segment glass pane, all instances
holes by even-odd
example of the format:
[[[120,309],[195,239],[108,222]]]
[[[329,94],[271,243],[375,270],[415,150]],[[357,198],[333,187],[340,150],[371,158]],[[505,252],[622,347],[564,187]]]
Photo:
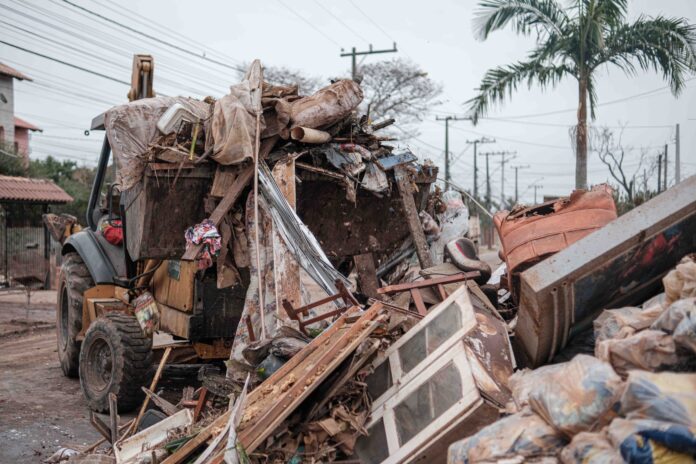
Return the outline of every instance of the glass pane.
[[[443,311],[427,326],[428,336],[428,355],[440,346],[458,330],[460,329],[462,324],[461,317],[461,311],[460,306],[455,302],[453,302]]]
[[[462,397],[461,374],[451,361],[435,374],[394,408],[395,419],[400,446],[402,446],[444,413]]]
[[[367,376],[366,380],[368,393],[369,393],[372,400],[379,398],[386,390],[392,386],[392,381],[389,361],[386,360],[376,367],[373,373]]]
[[[408,372],[423,360],[427,356],[426,347],[426,332],[425,328],[422,328],[400,348],[398,349],[399,359],[401,363],[401,367],[404,374]]]
[[[458,330],[460,329],[462,324],[460,306],[455,302],[453,302],[428,324],[422,328],[398,350],[402,371],[404,374],[410,371],[436,349],[440,346]]]
[[[361,462],[368,464],[379,463],[387,459],[389,455],[388,447],[386,438],[386,434],[382,420],[379,420],[375,425],[368,430],[368,436],[360,436],[356,442],[355,451]]]

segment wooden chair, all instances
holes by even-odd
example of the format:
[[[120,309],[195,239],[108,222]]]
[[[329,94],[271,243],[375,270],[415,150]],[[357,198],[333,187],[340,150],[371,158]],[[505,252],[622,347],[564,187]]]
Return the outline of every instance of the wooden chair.
[[[307,305],[296,308],[287,300],[283,299],[282,303],[285,310],[290,318],[298,322],[299,330],[306,335],[308,334],[305,328],[313,323],[336,316],[340,315],[352,306],[359,306],[359,303],[345,286],[342,281],[336,280],[335,285],[338,290],[337,294],[318,300]],[[315,317],[307,319],[302,318],[309,316],[309,310],[327,303],[339,300],[343,301],[344,306],[338,308]]]

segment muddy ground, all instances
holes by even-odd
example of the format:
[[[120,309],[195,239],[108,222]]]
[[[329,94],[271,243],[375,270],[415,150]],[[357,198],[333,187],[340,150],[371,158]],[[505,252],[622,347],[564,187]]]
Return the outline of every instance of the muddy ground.
[[[0,293],[0,444],[0,463],[39,463],[52,454],[61,446],[83,447],[99,439],[100,435],[91,427],[86,406],[83,400],[78,380],[64,377],[59,365],[56,352],[55,323],[55,291],[34,292],[27,312],[26,294],[12,294]]]

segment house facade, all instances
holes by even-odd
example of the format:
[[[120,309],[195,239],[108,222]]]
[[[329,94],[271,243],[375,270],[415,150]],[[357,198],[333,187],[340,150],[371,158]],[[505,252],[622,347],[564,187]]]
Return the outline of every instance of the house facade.
[[[22,80],[31,81],[33,80],[24,74],[5,64],[0,63],[0,144],[4,145],[5,149],[13,147],[15,152],[19,154],[23,157],[24,165],[28,164],[30,149],[30,132],[35,131],[41,131],[40,128],[29,122],[15,116],[14,93],[14,80]]]

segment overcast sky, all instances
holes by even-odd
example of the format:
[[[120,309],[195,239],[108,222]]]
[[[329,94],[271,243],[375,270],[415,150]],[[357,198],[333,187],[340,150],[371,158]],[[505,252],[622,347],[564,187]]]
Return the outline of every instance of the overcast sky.
[[[434,117],[465,112],[463,103],[472,96],[487,68],[523,59],[534,41],[506,31],[494,33],[486,42],[475,39],[472,23],[476,7],[475,1],[433,0],[429,1],[307,0],[269,0],[261,2],[164,0],[143,2],[95,0],[69,0],[85,8],[181,48],[206,54],[208,59],[234,65],[260,58],[264,64],[285,66],[328,78],[348,74],[351,59],[339,57],[341,48],[390,48],[395,40],[401,56],[409,58],[427,70],[431,78],[443,85],[443,102],[419,127],[420,136],[409,145],[422,158],[430,158],[442,167],[444,147],[444,126]],[[151,53],[156,58],[155,87],[160,94],[220,97],[236,79],[235,72],[101,20],[61,0],[0,0],[0,40],[124,81],[129,81],[133,53]],[[521,89],[508,103],[496,108],[475,128],[467,121],[453,122],[450,133],[450,148],[454,155],[453,181],[468,189],[472,186],[472,148],[465,142],[486,134],[498,142],[480,146],[480,151],[512,150],[518,154],[510,165],[531,165],[519,173],[521,199],[531,202],[534,191],[528,187],[535,181],[544,187],[539,193],[550,195],[568,194],[574,185],[574,157],[568,130],[575,121],[578,83],[572,78],[550,91]],[[16,86],[15,113],[45,129],[33,138],[33,156],[42,157],[49,153],[65,158],[71,157],[89,165],[96,164],[102,134],[82,135],[93,117],[112,105],[126,102],[127,86],[0,43],[0,60],[34,78],[34,82],[19,82]],[[597,80],[598,118],[593,125],[626,126],[623,135],[624,144],[637,148],[629,154],[628,167],[636,168],[641,146],[648,149],[651,157],[669,143],[670,183],[674,177],[674,124],[681,124],[682,176],[696,173],[696,80],[692,80],[679,98],[673,98],[660,76],[652,72],[629,78],[616,68],[602,69]],[[682,16],[696,24],[696,0],[636,0],[630,1],[629,18],[646,15]],[[589,182],[598,183],[608,179],[608,172],[595,155],[589,156]],[[492,196],[500,196],[500,168],[497,159],[491,158]],[[506,196],[515,191],[512,171],[506,168]],[[395,55],[366,56],[365,62],[388,58]],[[485,164],[479,158],[481,175]]]

